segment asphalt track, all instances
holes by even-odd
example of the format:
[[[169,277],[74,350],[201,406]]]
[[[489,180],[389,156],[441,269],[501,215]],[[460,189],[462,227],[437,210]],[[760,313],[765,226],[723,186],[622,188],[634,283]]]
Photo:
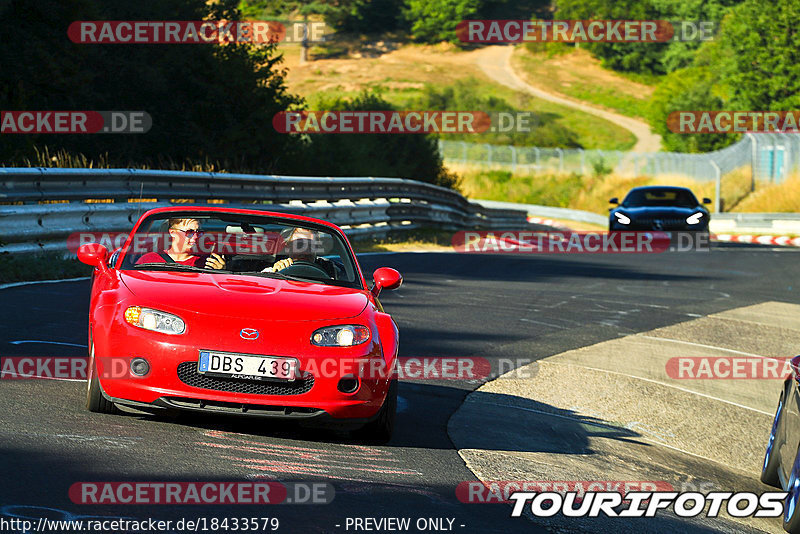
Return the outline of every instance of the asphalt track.
[[[392,517],[454,519],[453,532],[594,532],[590,522],[564,526],[527,518],[511,518],[508,504],[469,504],[459,502],[454,492],[460,482],[477,480],[455,448],[446,428],[450,418],[478,383],[462,381],[403,381],[400,385],[401,409],[394,439],[385,446],[364,445],[334,433],[299,429],[291,425],[226,419],[174,420],[145,415],[99,415],[84,411],[84,383],[52,380],[5,380],[0,383],[0,515],[60,518],[91,516],[171,519],[199,517],[278,517],[281,532],[344,533],[347,518]],[[595,344],[766,301],[800,303],[797,250],[728,246],[703,253],[520,256],[413,253],[366,255],[360,259],[366,273],[382,265],[401,270],[406,280],[401,290],[383,295],[382,302],[401,328],[401,357],[484,357],[495,363],[501,358],[536,360]],[[235,481],[256,477],[285,481],[321,481],[331,483],[337,493],[332,503],[323,505],[227,506],[97,506],[72,504],[67,489],[77,481]],[[0,356],[81,356],[85,354],[88,281],[18,286],[0,290]],[[558,425],[545,425],[518,440],[529,451],[547,451]],[[752,532],[745,524],[683,523],[681,532]],[[714,462],[694,464],[698,479],[714,477]],[[504,414],[509,431],[514,430],[518,415],[511,410]],[[492,444],[492,436],[480,435],[483,448]],[[649,461],[644,454],[636,461],[646,470]],[[597,451],[613,463],[613,451]]]

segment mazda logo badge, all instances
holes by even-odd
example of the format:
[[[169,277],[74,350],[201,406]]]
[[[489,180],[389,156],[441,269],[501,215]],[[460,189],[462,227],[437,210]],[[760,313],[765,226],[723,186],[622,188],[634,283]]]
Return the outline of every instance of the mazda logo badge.
[[[256,340],[259,336],[259,331],[253,328],[243,328],[240,332],[240,337],[246,340]]]

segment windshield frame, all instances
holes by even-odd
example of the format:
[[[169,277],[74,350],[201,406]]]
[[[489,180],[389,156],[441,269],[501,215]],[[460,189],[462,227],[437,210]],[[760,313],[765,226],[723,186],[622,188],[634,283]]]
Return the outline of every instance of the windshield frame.
[[[252,223],[268,225],[269,224],[282,225],[288,227],[302,228],[331,235],[335,239],[340,240],[343,253],[341,259],[350,261],[353,267],[354,280],[325,280],[299,277],[277,273],[235,272],[225,269],[218,270],[201,268],[185,269],[158,268],[163,272],[195,272],[199,274],[224,274],[228,276],[241,276],[269,278],[365,290],[366,284],[362,271],[349,241],[339,227],[306,219],[297,219],[273,213],[253,213],[248,211],[209,209],[195,209],[165,210],[157,209],[144,213],[129,234],[120,250],[113,267],[120,271],[143,271],[147,269],[137,269],[133,266],[126,268],[122,268],[134,242],[134,236],[138,234],[142,228],[151,228],[154,221],[172,218],[196,218],[201,221],[208,218],[222,220],[230,218],[232,222],[248,221]],[[279,275],[277,276],[261,276],[263,275]]]
[[[700,206],[698,199],[691,190],[683,188],[669,187],[655,187],[657,188],[635,189],[628,192],[619,207],[628,208],[688,208],[693,209]],[[629,200],[632,195],[644,195],[648,193],[664,193],[666,192],[675,192],[678,196],[685,195],[689,195],[691,204],[678,203],[668,204],[639,204],[633,205],[629,204]]]

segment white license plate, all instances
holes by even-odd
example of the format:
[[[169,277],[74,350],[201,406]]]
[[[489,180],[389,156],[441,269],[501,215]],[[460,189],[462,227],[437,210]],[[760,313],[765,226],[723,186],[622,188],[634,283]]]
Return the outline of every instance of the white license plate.
[[[277,379],[291,381],[296,380],[297,368],[297,360],[292,358],[284,358],[248,355],[241,354],[209,351],[201,351],[198,363],[198,372],[202,374],[248,379]]]

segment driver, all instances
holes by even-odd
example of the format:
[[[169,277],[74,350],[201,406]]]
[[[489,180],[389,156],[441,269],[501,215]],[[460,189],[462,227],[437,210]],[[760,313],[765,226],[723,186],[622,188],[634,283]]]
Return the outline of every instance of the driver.
[[[197,239],[202,235],[199,220],[191,218],[171,218],[168,222],[169,233],[171,238],[171,246],[165,251],[145,253],[135,264],[152,263],[177,263],[185,265],[210,269],[223,269],[226,263],[224,258],[218,254],[214,253],[204,258],[190,253],[192,248],[196,243]]]
[[[278,272],[290,266],[296,262],[304,262],[311,263],[323,269],[331,278],[335,278],[335,269],[331,261],[324,258],[317,257],[317,251],[320,247],[320,243],[315,232],[304,228],[297,227],[290,230],[284,238],[284,242],[283,253],[288,255],[289,257],[276,262],[270,267],[263,269],[262,272]]]

